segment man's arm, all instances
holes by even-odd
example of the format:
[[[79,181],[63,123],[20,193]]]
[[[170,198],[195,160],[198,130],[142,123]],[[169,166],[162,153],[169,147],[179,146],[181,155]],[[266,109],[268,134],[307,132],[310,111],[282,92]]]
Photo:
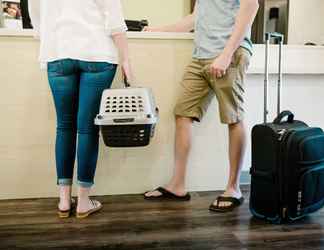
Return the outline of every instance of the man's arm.
[[[151,27],[149,26],[144,28],[144,31],[157,32],[189,32],[193,30],[194,28],[195,17],[196,7],[194,11],[192,14],[188,15],[181,20],[174,24],[165,26],[157,27]]]
[[[224,49],[222,54],[216,58],[214,62],[211,66],[211,73],[217,77],[222,77],[225,73],[231,62],[233,54],[239,47],[244,38],[247,31],[252,25],[256,15],[259,7],[258,0],[241,0],[240,9],[236,18],[235,26],[234,27],[233,32]]]

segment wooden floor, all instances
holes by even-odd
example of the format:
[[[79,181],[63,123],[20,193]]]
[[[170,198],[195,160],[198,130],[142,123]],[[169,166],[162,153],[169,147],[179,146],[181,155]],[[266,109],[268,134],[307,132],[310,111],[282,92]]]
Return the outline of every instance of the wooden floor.
[[[226,215],[210,213],[207,208],[217,194],[216,192],[205,192],[201,193],[193,193],[192,201],[186,203],[172,202],[164,203],[144,201],[140,195],[97,197],[104,203],[104,209],[99,213],[88,219],[78,220],[74,217],[62,220],[58,219],[56,215],[56,199],[41,199],[14,201],[0,201],[0,249],[98,249],[171,250],[206,250],[217,249],[221,250],[252,249],[311,250],[324,249],[324,214],[323,210],[313,216],[291,225],[271,225],[252,218],[248,210],[248,203],[235,212]]]

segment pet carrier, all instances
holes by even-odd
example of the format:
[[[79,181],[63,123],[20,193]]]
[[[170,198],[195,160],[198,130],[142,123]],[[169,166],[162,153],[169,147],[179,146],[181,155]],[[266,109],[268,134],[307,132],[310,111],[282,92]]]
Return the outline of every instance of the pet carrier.
[[[156,124],[158,120],[158,109],[156,105],[152,91],[149,88],[131,87],[125,79],[124,83],[126,88],[120,89],[108,89],[103,92],[101,102],[100,111],[95,120],[95,124],[100,126],[101,133],[106,146],[111,147],[136,147],[147,146],[154,135]]]

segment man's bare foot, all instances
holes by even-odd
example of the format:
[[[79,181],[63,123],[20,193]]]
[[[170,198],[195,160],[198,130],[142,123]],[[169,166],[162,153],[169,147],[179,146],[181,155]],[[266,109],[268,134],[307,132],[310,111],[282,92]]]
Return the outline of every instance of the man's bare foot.
[[[236,188],[229,188],[220,196],[225,197],[230,197],[238,199],[241,199],[242,197],[242,193],[240,189],[241,188],[234,189]],[[231,206],[233,204],[230,202],[220,201],[218,205],[217,203],[217,199],[216,199],[213,204],[214,205],[219,207],[222,208]]]

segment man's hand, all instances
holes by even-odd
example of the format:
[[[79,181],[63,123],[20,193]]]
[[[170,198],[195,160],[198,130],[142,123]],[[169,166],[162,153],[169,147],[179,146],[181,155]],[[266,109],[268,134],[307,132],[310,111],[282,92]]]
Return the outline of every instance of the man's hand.
[[[163,27],[159,27],[145,26],[143,30],[145,32],[165,32],[164,28]]]
[[[194,14],[191,14],[185,17],[181,20],[174,24],[165,26],[155,27],[148,26],[144,27],[143,31],[146,32],[189,32],[193,30],[194,28],[194,18],[195,20]]]
[[[210,71],[211,75],[217,78],[221,78],[225,76],[226,72],[230,65],[232,60],[232,55],[228,55],[224,53],[221,54],[221,55],[216,58],[213,62],[210,67]]]

